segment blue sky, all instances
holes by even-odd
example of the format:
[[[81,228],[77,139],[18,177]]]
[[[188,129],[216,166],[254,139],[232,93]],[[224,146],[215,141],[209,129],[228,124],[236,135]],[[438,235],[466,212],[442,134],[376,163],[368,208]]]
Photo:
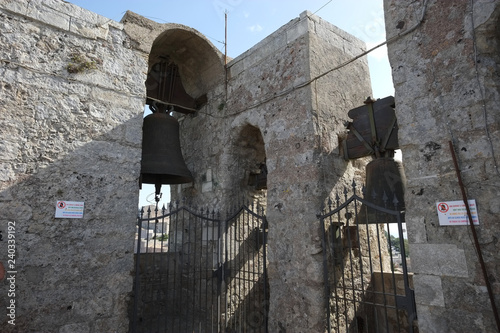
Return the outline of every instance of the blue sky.
[[[210,39],[213,44],[223,52],[225,31],[224,12],[228,14],[228,35],[227,44],[228,56],[233,58],[241,54],[291,20],[299,16],[302,11],[307,10],[366,42],[369,49],[385,40],[385,33],[383,13],[383,0],[195,0],[69,0],[69,2],[119,22],[126,11],[130,10],[152,20],[162,23],[178,23],[194,28]],[[374,98],[382,98],[394,94],[390,69],[385,46],[371,53],[368,58]],[[145,204],[154,197],[150,195],[154,191],[153,186],[141,191],[140,204]],[[168,202],[169,195],[163,187],[164,197]]]
[[[385,40],[385,31],[383,17],[383,0],[198,0],[68,0],[70,2],[116,21],[120,21],[126,11],[130,10],[157,22],[164,23],[177,23],[186,25],[197,30],[209,38],[215,46],[224,52],[224,11],[228,12],[228,55],[233,58],[241,54],[275,31],[280,27],[296,17],[305,10],[310,11],[340,28],[354,35],[367,43],[369,47],[377,44]],[[393,94],[393,89],[385,47],[369,56],[370,67],[375,98],[381,98]]]

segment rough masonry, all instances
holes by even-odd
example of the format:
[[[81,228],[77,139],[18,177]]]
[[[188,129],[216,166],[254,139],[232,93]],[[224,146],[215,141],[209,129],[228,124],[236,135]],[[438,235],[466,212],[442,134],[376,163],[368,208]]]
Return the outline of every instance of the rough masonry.
[[[497,308],[500,303],[499,228],[498,224],[500,196],[499,190],[500,178],[498,167],[499,138],[498,41],[499,2],[473,1],[413,1],[403,7],[398,1],[388,0],[385,4],[387,38],[402,36],[389,43],[388,48],[393,75],[400,140],[407,180],[406,205],[406,218],[414,277],[419,329],[423,332],[497,332],[490,300],[469,226],[439,226],[436,204],[441,201],[463,200],[448,142],[453,143],[468,198],[476,200],[480,224],[476,229]]]
[[[70,332],[126,331],[128,327],[127,309],[132,286],[134,223],[136,212],[141,144],[141,130],[146,75],[157,57],[168,56],[178,64],[186,92],[195,98],[206,95],[206,103],[195,115],[180,116],[183,153],[196,181],[174,188],[173,197],[186,197],[198,205],[219,205],[222,211],[236,196],[259,201],[268,207],[269,235],[270,331],[321,331],[325,325],[319,228],[315,215],[333,189],[342,187],[363,174],[358,167],[342,160],[337,136],[345,132],[346,110],[354,107],[371,94],[366,58],[329,75],[316,78],[334,64],[339,64],[364,51],[365,44],[306,11],[238,58],[229,61],[226,73],[223,57],[206,38],[193,29],[175,24],[159,24],[128,12],[120,24],[61,1],[4,1],[0,3],[2,19],[1,49],[2,73],[2,168],[1,199],[3,223],[16,222],[16,261],[20,273],[16,283],[16,326],[2,325],[9,330],[36,330]],[[85,202],[83,219],[57,219],[53,216],[57,200]],[[248,185],[249,176],[264,161],[269,171],[267,193],[257,192]],[[1,262],[8,262],[3,243]],[[10,300],[1,298],[4,309]]]
[[[355,180],[363,180],[365,160],[345,162],[338,141],[346,133],[347,110],[359,106],[371,93],[366,59],[362,58],[335,71],[330,70],[365,51],[364,43],[306,11],[240,56],[225,63],[223,55],[198,31],[178,24],[158,24],[128,11],[120,24],[60,0],[0,0],[0,218],[1,222],[0,263],[16,270],[14,282],[4,277],[0,290],[0,308],[5,309],[15,300],[15,327],[7,322],[12,318],[2,315],[2,331],[96,332],[129,330],[128,313],[133,281],[133,248],[141,153],[141,127],[146,94],[145,78],[157,59],[167,56],[178,65],[186,93],[206,102],[192,115],[175,114],[180,119],[182,151],[195,182],[172,187],[174,199],[186,198],[196,205],[219,206],[223,212],[236,196],[266,205],[269,225],[268,264],[270,290],[269,325],[270,332],[321,332],[325,326],[320,232],[316,214],[326,199]],[[386,0],[385,7],[389,55],[393,73],[399,133],[407,181],[406,216],[418,313],[418,325],[421,332],[466,331],[495,331],[495,324],[485,283],[467,227],[439,227],[435,203],[441,201],[461,199],[448,142],[455,147],[468,196],[477,201],[480,221],[477,234],[497,305],[499,288],[498,201],[499,170],[497,153],[499,148],[498,89],[498,1],[413,1],[407,4]],[[82,219],[55,219],[55,205],[60,200],[85,202]],[[257,191],[248,181],[264,162],[268,168],[267,191]],[[15,264],[8,254],[8,225],[15,236]],[[14,285],[15,297],[7,296]]]
[[[0,212],[1,228],[5,238],[0,244],[0,260],[9,272],[6,230],[9,223],[15,226],[15,296],[7,297],[12,285],[3,279],[1,286],[0,306],[3,310],[0,322],[3,331],[99,332],[128,330],[127,309],[132,283],[134,226],[138,196],[137,180],[140,169],[142,116],[145,93],[143,84],[147,67],[146,56],[133,47],[121,24],[61,1],[0,1],[0,8]],[[84,216],[80,219],[55,219],[55,205],[59,200],[85,202]],[[7,323],[6,308],[15,299],[15,326]]]

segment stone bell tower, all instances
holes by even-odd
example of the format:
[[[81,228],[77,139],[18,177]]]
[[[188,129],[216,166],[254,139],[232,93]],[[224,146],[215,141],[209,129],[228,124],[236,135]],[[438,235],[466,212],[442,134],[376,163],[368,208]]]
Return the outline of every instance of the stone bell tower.
[[[367,62],[364,57],[344,66],[343,63],[365,51],[364,43],[306,11],[238,57],[228,60],[226,72],[220,62],[221,56],[217,50],[208,48],[203,53],[184,58],[185,75],[189,77],[189,62],[196,63],[203,58],[213,59],[212,74],[223,79],[214,84],[196,76],[185,79],[188,86],[206,88],[192,91],[193,99],[206,94],[206,103],[191,115],[184,115],[179,118],[182,151],[186,162],[195,179],[192,183],[172,186],[172,197],[179,199],[186,198],[199,205],[218,205],[223,211],[238,198],[257,202],[267,207],[267,219],[269,224],[268,245],[268,269],[270,289],[269,331],[321,331],[325,325],[320,233],[316,215],[323,202],[333,190],[349,184],[355,179],[363,180],[362,162],[349,163],[344,160],[338,137],[346,131],[347,111],[360,104],[371,92]]]

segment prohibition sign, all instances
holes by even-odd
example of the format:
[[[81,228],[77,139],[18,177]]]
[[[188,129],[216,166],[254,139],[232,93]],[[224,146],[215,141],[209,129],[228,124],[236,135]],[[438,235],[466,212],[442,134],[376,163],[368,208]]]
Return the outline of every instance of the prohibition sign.
[[[448,204],[446,203],[440,203],[439,202],[438,207],[439,212],[444,213],[448,212],[449,208]]]
[[[66,207],[66,203],[64,201],[60,201],[57,203],[57,207],[60,209],[64,209]]]

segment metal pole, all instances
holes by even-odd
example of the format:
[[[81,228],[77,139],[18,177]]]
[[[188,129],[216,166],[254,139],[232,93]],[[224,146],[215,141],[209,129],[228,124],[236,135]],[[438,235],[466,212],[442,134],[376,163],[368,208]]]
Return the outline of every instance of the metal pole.
[[[449,146],[453,160],[457,176],[463,199],[466,209],[469,221],[469,223],[472,233],[480,264],[483,275],[488,292],[494,317],[497,325],[498,332],[500,332],[500,320],[493,293],[488,276],[485,265],[477,235],[473,221],[471,212],[469,206],[467,196],[465,192],[465,188],[461,177],[461,173],[458,164],[453,144],[450,140],[449,142]]]
[[[228,93],[228,79],[227,60],[227,9],[225,12],[225,41],[224,39],[225,53],[224,57],[225,65],[224,64],[225,71],[225,89],[226,99],[227,101]]]

